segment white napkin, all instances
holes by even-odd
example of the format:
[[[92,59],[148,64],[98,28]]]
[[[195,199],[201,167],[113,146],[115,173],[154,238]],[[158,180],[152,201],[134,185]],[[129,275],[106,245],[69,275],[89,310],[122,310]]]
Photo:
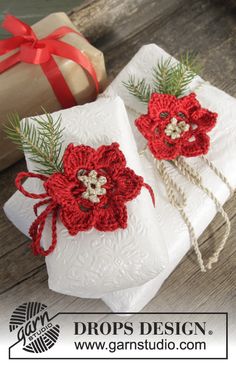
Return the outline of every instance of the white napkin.
[[[156,189],[156,213],[160,221],[165,241],[168,247],[169,263],[163,272],[150,282],[135,288],[114,292],[103,297],[104,301],[115,311],[139,311],[149,302],[159,289],[165,280],[178,264],[190,247],[189,233],[178,211],[172,207],[168,201],[163,184],[159,176],[154,172],[153,161],[143,156],[142,163],[150,184],[157,180],[158,191]],[[195,91],[202,106],[218,113],[218,119],[217,126],[210,132],[211,142],[211,147],[207,156],[227,178],[232,186],[236,188],[236,130],[235,126],[236,116],[236,100],[224,92],[210,85],[197,76],[190,85],[190,91]],[[150,82],[152,78],[152,69],[161,58],[165,59],[171,56],[153,43],[142,47],[139,51],[105,91],[104,96],[119,95],[124,101],[127,109],[130,122],[139,151],[144,148],[147,143],[133,123],[139,114],[145,113],[147,107],[129,93],[121,81],[127,81],[130,75],[134,75],[138,78],[144,78]],[[169,165],[169,172],[175,180],[186,192],[188,199],[186,212],[191,221],[198,237],[202,233],[214,217],[216,213],[215,205],[203,192],[180,176],[173,167]],[[198,170],[203,178],[203,183],[214,193],[221,203],[225,202],[229,196],[229,191],[225,184],[198,158],[192,158],[186,160]]]
[[[58,218],[57,225],[57,245],[54,251],[46,257],[46,262],[49,279],[49,287],[53,290],[66,294],[83,297],[100,297],[107,292],[126,288],[143,284],[153,278],[160,273],[167,261],[166,250],[150,195],[147,189],[143,188],[139,196],[132,201],[127,203],[128,215],[128,228],[110,232],[100,232],[94,229],[71,236]],[[60,113],[62,117],[62,127],[64,127],[64,148],[70,143],[83,144],[96,148],[104,144],[110,144],[117,141],[126,158],[128,166],[145,179],[123,102],[118,96],[114,98],[101,99],[96,102],[53,113],[53,117],[57,118]],[[35,217],[32,207],[38,201],[24,196],[17,191],[8,201],[4,207],[5,212],[8,217],[24,234],[28,235],[28,230]],[[42,240],[43,247],[47,248],[51,238],[51,223],[49,218],[46,224]],[[42,191],[41,183],[29,178],[24,185],[28,191],[38,192]],[[33,172],[35,165],[26,157],[28,170]]]

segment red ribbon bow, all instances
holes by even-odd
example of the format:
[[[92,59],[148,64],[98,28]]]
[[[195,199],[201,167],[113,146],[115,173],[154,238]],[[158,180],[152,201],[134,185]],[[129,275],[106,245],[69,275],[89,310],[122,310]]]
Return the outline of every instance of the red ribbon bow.
[[[58,66],[53,57],[53,55],[59,56],[73,61],[80,65],[92,78],[95,84],[96,90],[98,93],[99,87],[95,70],[88,57],[78,49],[60,40],[59,39],[69,33],[81,34],[66,26],[60,27],[46,37],[39,40],[30,26],[11,15],[6,15],[1,27],[13,34],[13,37],[0,41],[0,55],[3,55],[14,50],[18,49],[18,51],[0,62],[0,74],[6,71],[17,64],[21,62],[40,65],[50,84],[59,102],[63,108],[67,108],[76,105],[77,103],[62,74]]]

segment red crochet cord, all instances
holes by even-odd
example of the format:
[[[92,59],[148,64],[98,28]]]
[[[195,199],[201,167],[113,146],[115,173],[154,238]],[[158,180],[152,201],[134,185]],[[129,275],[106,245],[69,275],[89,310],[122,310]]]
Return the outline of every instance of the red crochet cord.
[[[33,223],[30,228],[29,233],[33,241],[32,246],[33,251],[35,255],[40,254],[44,256],[46,256],[51,253],[54,249],[56,245],[57,241],[56,223],[57,219],[57,206],[52,203],[47,206],[47,207],[37,218]],[[50,247],[46,250],[42,249],[40,244],[43,231],[46,221],[46,219],[51,212],[52,212],[52,239]]]
[[[143,183],[143,187],[145,187],[148,191],[151,197],[153,204],[154,208],[155,206],[155,196],[153,190],[149,184],[145,183]]]
[[[52,202],[52,198],[46,199],[39,202],[34,205],[34,211],[37,216],[37,209],[41,206],[45,204],[49,204],[45,210],[40,214],[32,224],[29,230],[29,234],[32,239],[31,247],[35,255],[40,254],[46,256],[53,251],[56,245],[57,237],[56,230],[57,208],[56,204]],[[18,190],[24,194],[25,196],[33,199],[37,199],[49,197],[47,193],[38,194],[27,192],[23,187],[21,182],[25,177],[37,178],[43,181],[47,181],[48,177],[44,175],[40,174],[33,173],[27,172],[20,172],[17,176],[15,180],[15,184]],[[45,225],[46,219],[51,212],[53,212],[52,223],[52,241],[50,246],[47,251],[42,249],[40,243],[42,235],[43,230]]]
[[[109,146],[102,146],[96,150],[88,146],[74,146],[70,143],[65,152],[63,158],[64,173],[55,173],[50,176],[28,172],[20,172],[17,176],[15,182],[17,189],[22,192],[25,196],[34,199],[42,199],[33,206],[34,212],[37,217],[29,229],[29,234],[32,240],[31,246],[35,255],[39,254],[43,256],[47,256],[54,250],[57,243],[57,234],[56,225],[58,213],[63,224],[68,230],[69,234],[74,235],[81,231],[87,231],[93,227],[101,231],[113,231],[119,228],[126,228],[128,217],[125,202],[132,200],[140,193],[142,187],[145,187],[149,192],[155,207],[155,198],[152,188],[144,182],[142,177],[136,175],[133,170],[127,167],[124,155],[119,149],[117,142]],[[99,175],[103,178],[105,193],[99,196],[99,202],[92,202],[83,197],[86,187],[78,177],[78,172],[85,171],[89,174],[92,170],[99,171]],[[27,177],[30,178],[37,178],[42,181],[46,192],[38,194],[29,192],[24,189],[22,185],[22,180]],[[41,240],[46,221],[48,215],[52,215],[52,239],[49,248],[45,251],[41,246]],[[38,216],[38,209],[47,203],[47,207]]]

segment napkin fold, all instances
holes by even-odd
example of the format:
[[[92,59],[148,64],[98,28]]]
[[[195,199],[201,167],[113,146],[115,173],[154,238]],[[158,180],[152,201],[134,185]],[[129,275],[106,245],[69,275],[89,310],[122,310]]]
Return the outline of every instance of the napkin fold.
[[[55,250],[46,257],[46,262],[49,279],[49,287],[53,290],[65,294],[82,297],[93,298],[98,298],[108,292],[139,285],[152,279],[162,271],[167,261],[166,249],[159,224],[149,192],[144,187],[137,198],[127,203],[128,217],[128,227],[124,229],[119,229],[113,232],[101,232],[94,229],[79,233],[75,236],[70,235],[58,218],[57,225],[57,244]],[[136,174],[145,178],[123,102],[118,96],[113,98],[102,98],[95,102],[54,113],[51,115],[56,118],[61,114],[64,141],[63,150],[70,143],[77,145],[82,144],[97,148],[101,145],[108,145],[114,142],[118,142],[127,162],[127,166],[134,170]],[[17,228],[27,235],[30,226],[34,219],[33,206],[38,200],[27,198],[18,191],[7,201],[3,209],[8,217]],[[42,185],[40,181],[28,179],[23,185],[29,192],[42,192]],[[46,250],[51,239],[50,218],[46,223],[41,242]],[[29,171],[33,171],[36,167],[26,154],[27,167]]]
[[[144,155],[141,159],[149,184],[156,182],[158,188],[155,192],[157,201],[156,211],[167,247],[169,258],[169,263],[164,271],[144,285],[107,294],[102,298],[113,311],[139,311],[153,298],[165,280],[175,268],[190,248],[190,242],[188,230],[179,213],[169,202],[161,179],[155,170],[152,158],[148,158]],[[199,101],[203,107],[218,113],[218,119],[216,127],[209,133],[211,140],[211,146],[207,158],[226,176],[232,187],[236,188],[236,130],[235,126],[236,116],[236,99],[206,82],[197,75],[190,85],[189,92],[195,92]],[[140,114],[146,113],[147,106],[129,93],[122,82],[128,80],[130,74],[140,79],[144,78],[148,82],[152,82],[152,68],[162,59],[166,59],[171,56],[155,44],[151,44],[142,47],[106,90],[102,97],[107,97],[118,95],[123,99],[127,110],[130,123],[135,139],[138,151],[142,150],[146,146],[146,141],[135,126],[134,121]],[[174,179],[183,189],[188,197],[187,206],[185,210],[195,230],[198,238],[214,217],[217,211],[213,202],[198,188],[190,183],[178,173],[174,167],[169,164],[168,168],[169,172]],[[230,193],[227,187],[209,168],[199,157],[186,159],[188,163],[198,170],[203,179],[203,184],[212,191],[222,204],[228,199]]]

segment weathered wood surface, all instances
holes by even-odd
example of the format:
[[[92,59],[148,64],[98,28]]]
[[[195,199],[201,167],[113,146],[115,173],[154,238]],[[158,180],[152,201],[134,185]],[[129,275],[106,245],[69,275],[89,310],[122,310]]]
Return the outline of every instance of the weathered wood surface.
[[[50,13],[62,11],[67,11],[76,6],[77,6],[83,2],[83,0],[39,0],[41,1],[35,0],[25,0],[21,1],[17,0],[0,0],[0,21],[1,23],[5,15],[9,13],[16,16],[23,21],[31,25],[35,23]],[[6,31],[0,28],[0,39],[8,37],[10,35]]]
[[[190,48],[200,54],[204,66],[203,77],[236,97],[236,19],[234,15],[236,10],[236,3],[232,0],[225,1],[215,0],[197,0],[193,1],[181,0],[128,0],[124,1],[114,0],[107,1],[103,0],[94,1],[90,0],[83,5],[69,13],[72,20],[91,41],[104,52],[110,81],[144,43],[155,42],[175,56]],[[236,296],[235,285],[236,280],[235,259],[236,214],[234,201],[230,200],[226,205],[226,210],[229,214],[232,225],[232,232],[226,247],[221,256],[219,264],[215,266],[211,272],[207,274],[200,273],[195,263],[194,253],[190,252],[181,262],[165,283],[159,293],[146,307],[145,311],[229,311],[232,315],[236,310],[235,300]],[[108,308],[99,300],[88,300],[65,296],[50,291],[47,286],[47,274],[43,258],[36,258],[31,255],[27,246],[29,241],[10,224],[1,209],[0,218],[0,254],[1,302],[2,312],[5,318],[9,315],[14,307],[24,301],[34,300],[41,301],[45,298],[47,304],[55,310],[104,311]],[[8,199],[15,190],[13,183],[15,174],[25,167],[24,161],[20,162],[1,173],[0,192],[1,205]],[[221,235],[223,228],[220,220],[217,216],[201,237],[202,248],[206,254],[212,249]]]

